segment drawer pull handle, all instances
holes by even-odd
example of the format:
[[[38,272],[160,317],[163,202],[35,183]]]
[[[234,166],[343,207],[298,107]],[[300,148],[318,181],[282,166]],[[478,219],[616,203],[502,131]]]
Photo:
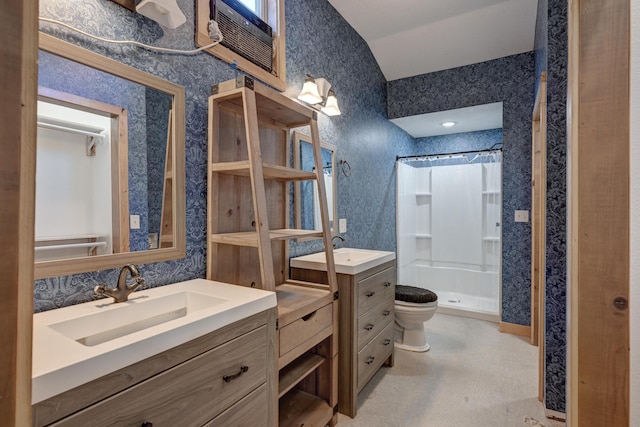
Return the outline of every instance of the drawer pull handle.
[[[368,324],[363,328],[368,331],[369,331],[373,329],[374,328],[374,324],[368,323],[370,324]]]
[[[365,362],[368,365],[372,363],[375,359],[375,357],[371,356],[369,356]]]
[[[387,281],[388,282],[384,282],[384,287],[389,287],[391,286],[391,282]]]
[[[141,426],[142,427],[153,427],[153,424],[150,422],[143,422]]]
[[[386,346],[390,344],[391,340],[390,339],[386,339],[383,341],[383,345]]]
[[[389,316],[391,314],[390,310],[386,310],[384,311],[383,311],[382,315],[385,317]]]
[[[375,295],[375,291],[371,291],[367,293],[366,294],[367,297],[371,297]]]
[[[308,314],[302,317],[301,319],[306,322],[307,321],[313,317],[316,313],[318,311],[314,311],[314,312]]]
[[[244,373],[248,371],[248,366],[242,366],[241,365],[240,370],[237,374],[229,375],[227,375],[223,376],[223,380],[228,383],[235,379],[239,377]]]

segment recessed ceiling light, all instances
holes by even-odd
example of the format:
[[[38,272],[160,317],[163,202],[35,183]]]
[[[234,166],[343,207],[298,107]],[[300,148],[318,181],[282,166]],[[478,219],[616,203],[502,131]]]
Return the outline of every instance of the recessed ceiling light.
[[[457,124],[455,121],[446,121],[441,123],[441,126],[448,128],[452,127]]]

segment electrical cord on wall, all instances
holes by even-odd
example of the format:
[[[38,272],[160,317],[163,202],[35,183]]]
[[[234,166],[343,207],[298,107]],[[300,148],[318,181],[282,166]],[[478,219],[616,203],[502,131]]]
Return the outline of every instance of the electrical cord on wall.
[[[183,50],[158,47],[149,45],[135,41],[129,40],[115,40],[107,39],[97,36],[91,34],[67,24],[50,18],[39,17],[40,21],[51,23],[62,26],[88,37],[107,43],[118,44],[129,44],[144,48],[145,49],[166,53],[187,54],[194,54],[217,45],[224,39],[216,21],[212,20],[209,21],[209,37],[216,40],[212,43],[193,50]]]

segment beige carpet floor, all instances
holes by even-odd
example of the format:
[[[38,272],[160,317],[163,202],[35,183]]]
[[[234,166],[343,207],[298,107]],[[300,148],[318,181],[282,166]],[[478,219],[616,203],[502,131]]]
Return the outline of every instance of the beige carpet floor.
[[[495,323],[438,313],[425,324],[425,331],[431,350],[425,353],[415,353],[395,349],[395,366],[391,368],[382,368],[362,391],[358,398],[358,415],[353,419],[339,413],[338,426],[387,427],[515,427],[519,426],[560,427],[566,424],[545,418],[543,405],[537,400],[538,374],[538,348],[530,345],[524,338],[501,333]]]

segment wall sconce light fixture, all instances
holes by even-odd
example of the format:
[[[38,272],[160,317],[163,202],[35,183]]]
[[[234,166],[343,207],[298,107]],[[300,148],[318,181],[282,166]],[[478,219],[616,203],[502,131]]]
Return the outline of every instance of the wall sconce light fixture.
[[[334,91],[330,89],[331,85],[326,79],[322,78],[315,79],[311,76],[307,75],[303,88],[298,97],[298,99],[308,104],[312,107],[330,116],[340,115],[341,113],[338,107],[337,99]]]
[[[177,4],[176,0],[142,0],[136,7],[136,11],[140,14],[145,16],[155,21],[163,27],[176,28],[186,22],[186,17]]]

